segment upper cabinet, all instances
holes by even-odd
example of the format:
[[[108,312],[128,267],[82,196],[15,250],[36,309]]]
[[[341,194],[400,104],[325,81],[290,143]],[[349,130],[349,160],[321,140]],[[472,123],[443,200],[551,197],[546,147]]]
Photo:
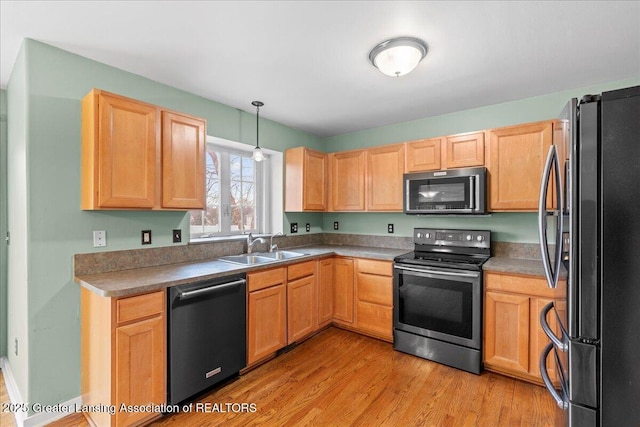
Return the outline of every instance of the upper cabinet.
[[[482,166],[485,164],[485,149],[484,132],[475,132],[449,136],[446,139],[443,155],[443,160],[444,168],[456,168]]]
[[[366,164],[367,210],[372,211],[401,211],[403,207],[403,195],[402,191],[405,156],[405,144],[396,144],[366,150]]]
[[[538,207],[538,202],[541,178],[548,150],[553,141],[553,121],[547,121],[487,130],[489,151],[487,168],[489,173],[488,187],[489,195],[489,211],[536,211]],[[549,192],[547,203],[550,207],[552,201],[552,194]]]
[[[406,149],[405,166],[406,172],[418,172],[442,169],[441,164],[441,148],[443,138],[434,138],[430,139],[425,139],[408,142],[406,145]]]
[[[82,101],[82,188],[81,207],[86,210],[107,209],[169,209],[173,210],[204,209],[204,182],[206,124],[204,120],[165,110],[156,106],[96,89],[93,89]]]
[[[335,211],[362,211],[365,207],[365,161],[366,153],[363,149],[354,151],[340,152],[330,154],[330,162],[331,178],[330,182],[331,194],[331,208]]]
[[[297,212],[306,211],[323,211],[327,209],[327,186],[328,158],[327,154],[302,147],[285,150],[285,175],[286,182],[285,211]]]

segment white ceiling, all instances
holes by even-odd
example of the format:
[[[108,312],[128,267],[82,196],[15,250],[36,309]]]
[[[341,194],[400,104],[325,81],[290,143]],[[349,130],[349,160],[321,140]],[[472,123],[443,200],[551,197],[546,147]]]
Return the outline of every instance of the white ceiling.
[[[236,108],[252,112],[251,100],[264,101],[261,116],[324,137],[615,80],[640,76],[640,1],[473,1],[469,2],[383,1],[0,1],[0,6],[0,86],[5,89],[23,38],[31,38]],[[405,35],[423,38],[430,48],[426,58],[411,74],[400,78],[384,76],[367,61],[370,49],[387,38]]]

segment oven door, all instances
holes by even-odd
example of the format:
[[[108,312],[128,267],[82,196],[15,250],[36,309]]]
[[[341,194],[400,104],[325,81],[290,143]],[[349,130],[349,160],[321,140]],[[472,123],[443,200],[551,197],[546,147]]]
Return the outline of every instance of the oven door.
[[[481,336],[482,279],[481,272],[428,267],[407,266],[400,264],[394,264],[394,329],[480,350],[481,346]]]

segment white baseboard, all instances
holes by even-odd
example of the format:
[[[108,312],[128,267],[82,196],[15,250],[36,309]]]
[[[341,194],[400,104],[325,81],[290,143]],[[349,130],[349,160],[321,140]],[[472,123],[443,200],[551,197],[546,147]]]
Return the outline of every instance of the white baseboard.
[[[18,412],[14,413],[17,427],[38,427],[43,426],[63,418],[75,412],[66,409],[76,408],[82,404],[82,398],[80,396],[56,405],[51,405],[56,407],[54,411],[36,413],[30,416],[24,412]],[[5,356],[0,359],[0,365],[9,397],[12,403],[20,405],[25,403],[21,396],[10,367],[8,359]]]

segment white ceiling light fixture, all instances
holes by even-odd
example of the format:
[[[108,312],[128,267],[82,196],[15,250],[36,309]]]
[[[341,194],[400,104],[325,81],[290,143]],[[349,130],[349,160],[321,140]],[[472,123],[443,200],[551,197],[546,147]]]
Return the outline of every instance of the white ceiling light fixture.
[[[265,104],[259,101],[252,101],[252,105],[256,107],[256,146],[254,150],[252,155],[252,159],[257,162],[262,162],[260,161],[266,160],[264,154],[259,146],[259,112],[260,108]]]
[[[384,74],[393,77],[399,77],[407,74],[412,71],[427,54],[427,46],[425,42],[417,38],[411,37],[398,37],[384,41],[373,48],[369,54],[369,61]]]

